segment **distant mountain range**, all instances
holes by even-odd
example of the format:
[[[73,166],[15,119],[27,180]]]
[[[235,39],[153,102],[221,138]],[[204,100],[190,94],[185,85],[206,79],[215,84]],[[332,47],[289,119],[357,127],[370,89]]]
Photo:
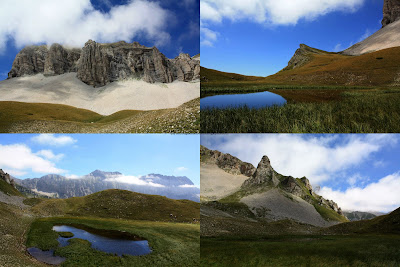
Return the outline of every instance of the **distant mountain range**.
[[[140,193],[165,196],[174,199],[186,199],[194,201],[199,201],[200,195],[200,189],[194,186],[193,182],[188,178],[183,176],[179,177],[173,176],[167,176],[159,174],[150,174],[140,177],[126,176],[119,172],[107,172],[96,170],[89,174],[78,178],[70,178],[60,175],[50,174],[39,178],[25,179],[14,179],[16,184],[18,184],[40,194],[60,198],[67,198],[84,196],[108,189],[119,189],[132,191]]]

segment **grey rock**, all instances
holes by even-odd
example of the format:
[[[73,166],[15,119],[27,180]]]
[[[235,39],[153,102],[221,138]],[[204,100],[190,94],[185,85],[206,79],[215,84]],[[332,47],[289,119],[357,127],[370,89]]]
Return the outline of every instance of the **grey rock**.
[[[325,54],[328,52],[314,48],[311,47],[304,44],[300,44],[300,48],[296,50],[295,54],[293,56],[288,63],[288,66],[282,70],[289,70],[301,67],[308,63],[312,59],[312,55],[319,54]]]
[[[121,41],[116,43],[104,44],[97,43],[93,40],[89,40],[82,49],[68,49],[58,44],[53,44],[49,49],[45,46],[30,46],[23,49],[19,52],[14,61],[13,66],[8,76],[10,78],[41,73],[45,75],[58,75],[70,72],[77,72],[77,77],[82,81],[87,84],[95,87],[99,87],[115,81],[129,79],[141,79],[147,82],[152,83],[158,82],[163,83],[170,83],[176,80],[188,82],[200,78],[200,63],[199,56],[191,57],[187,54],[181,54],[174,59],[169,59],[163,55],[156,47],[148,48],[136,42],[132,43],[128,43]]]
[[[265,184],[270,185],[276,187],[280,182],[278,178],[277,179],[277,174],[271,166],[269,158],[266,156],[264,156],[258,165],[256,170],[254,173],[251,178],[250,178],[244,182],[242,187],[254,186],[255,185]]]
[[[15,188],[16,188],[15,184],[14,179],[13,180],[9,174],[4,172],[1,168],[0,170],[0,179],[4,180],[7,183],[11,185]]]
[[[384,27],[387,25],[396,21],[400,18],[400,0],[384,0],[383,12],[382,27]]]

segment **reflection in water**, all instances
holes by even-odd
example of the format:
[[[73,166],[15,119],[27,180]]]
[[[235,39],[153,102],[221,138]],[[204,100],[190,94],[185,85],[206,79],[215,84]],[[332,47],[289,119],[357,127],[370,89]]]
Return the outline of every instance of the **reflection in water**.
[[[62,257],[52,255],[54,254],[54,250],[47,251],[43,251],[40,249],[33,247],[27,249],[30,255],[37,259],[39,261],[43,262],[47,264],[54,265],[58,265],[65,261],[66,259]]]
[[[259,93],[242,94],[224,95],[220,95],[205,97],[200,100],[201,105],[201,109],[214,108],[220,108],[220,109],[232,107],[237,107],[246,106],[250,108],[260,108],[277,105],[280,106],[286,104],[286,100],[282,97],[276,94],[269,92],[261,92]]]
[[[74,234],[74,236],[70,238],[60,237],[57,239],[62,247],[68,245],[68,240],[72,238],[78,238],[83,239],[88,241],[92,244],[92,248],[105,252],[115,254],[119,256],[126,255],[132,255],[136,256],[145,255],[151,253],[151,250],[148,244],[148,240],[142,240],[136,237],[135,240],[132,240],[128,233],[113,231],[99,230],[87,228],[84,230],[70,226],[63,225],[59,226],[54,226],[53,230],[57,232],[70,232]]]

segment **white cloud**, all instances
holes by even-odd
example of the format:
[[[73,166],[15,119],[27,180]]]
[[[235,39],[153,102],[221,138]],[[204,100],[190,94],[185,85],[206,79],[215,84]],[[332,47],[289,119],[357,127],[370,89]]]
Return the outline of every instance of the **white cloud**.
[[[295,25],[300,19],[313,20],[320,16],[336,11],[353,12],[363,4],[364,0],[282,0],[278,1],[274,0],[249,0],[245,1],[237,0],[201,0],[200,9],[201,7],[201,20],[204,24],[216,24],[220,23],[225,19],[235,22],[235,21],[246,20],[261,24],[284,25]],[[213,40],[204,39],[203,44],[212,45]]]
[[[78,141],[69,136],[63,135],[45,134],[41,134],[31,138],[32,141],[42,145],[57,146],[64,146],[71,145],[77,142]]]
[[[339,43],[334,47],[333,52],[338,52],[342,50],[342,45]]]
[[[205,27],[201,26],[201,32],[200,30],[201,36],[201,45],[206,46],[213,46],[213,43],[216,42],[219,35],[219,33],[211,30]]]
[[[14,144],[10,145],[0,145],[0,164],[1,168],[8,171],[12,175],[24,175],[29,169],[33,172],[40,173],[52,173],[57,174],[64,173],[65,171],[56,167],[54,163],[50,161],[47,157],[41,156],[40,154],[32,152],[32,150],[27,146],[23,144]]]
[[[143,0],[133,0],[124,5],[115,6],[107,13],[103,13],[94,9],[90,0],[43,0],[39,1],[21,0],[17,3],[13,0],[3,0],[0,12],[0,51],[4,52],[7,41],[15,41],[16,46],[20,47],[31,44],[46,43],[46,44],[59,43],[71,46],[82,47],[87,40],[91,39],[101,42],[113,42],[123,40],[128,41],[133,38],[140,36],[152,41],[158,46],[168,43],[171,36],[164,30],[167,28],[170,15],[168,11],[160,7],[158,2]]]
[[[184,185],[180,185],[177,187],[184,188],[199,188],[195,185],[186,184]]]
[[[112,182],[116,182],[130,184],[145,186],[160,187],[165,187],[164,185],[158,184],[151,181],[146,180],[142,179],[147,177],[139,176],[140,177],[135,176],[131,176],[119,175],[120,176],[111,177],[104,180],[105,181]]]
[[[67,175],[65,177],[69,179],[80,179],[83,177],[81,176],[76,175],[72,174]]]
[[[307,176],[314,185],[326,181],[335,179],[337,175],[341,174],[348,169],[358,165],[370,158],[372,154],[397,141],[396,135],[321,135],[310,137],[308,135],[268,134],[264,135],[202,135],[202,145],[209,146],[220,151],[234,155],[243,161],[250,162],[256,167],[264,154],[268,156],[274,169],[281,174],[299,177]],[[217,145],[212,146],[216,141]]]
[[[189,169],[185,167],[178,167],[178,169],[177,167],[175,171],[180,172],[186,171]]]
[[[55,154],[50,150],[41,150],[35,154],[37,154],[37,155],[45,158],[51,160],[57,161],[61,160],[64,156],[64,154]]]
[[[380,179],[377,183],[372,183],[363,188],[356,187],[347,189],[345,192],[335,191],[328,187],[324,187],[320,190],[319,194],[328,199],[333,199],[343,210],[366,211],[373,211],[388,212],[392,211],[400,206],[400,173],[396,173]]]

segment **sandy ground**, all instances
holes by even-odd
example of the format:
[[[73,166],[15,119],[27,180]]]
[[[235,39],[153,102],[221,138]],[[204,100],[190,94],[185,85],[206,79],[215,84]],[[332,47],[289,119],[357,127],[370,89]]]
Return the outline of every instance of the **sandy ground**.
[[[15,101],[33,103],[43,103],[64,104],[93,111],[102,115],[109,115],[122,110],[156,110],[170,108],[175,108],[193,99],[200,97],[200,82],[182,82],[178,81],[168,84],[160,84],[162,83],[151,84],[138,80],[130,80],[114,82],[103,87],[95,88],[87,85],[76,78],[76,73],[68,73],[62,75],[46,77],[41,74],[30,76],[15,78],[0,82],[0,101]]]
[[[222,198],[239,190],[243,183],[248,177],[241,175],[233,175],[226,172],[221,169],[215,165],[211,164],[207,164],[201,163],[201,187],[201,198],[204,200],[217,200]]]
[[[343,51],[344,54],[351,55],[360,55],[366,53],[377,51],[388,48],[400,46],[400,21],[395,21],[397,22],[392,23],[381,29],[366,39]]]
[[[272,189],[263,193],[250,195],[241,199],[241,202],[245,203],[254,214],[259,217],[262,217],[276,221],[289,218],[300,222],[310,224],[316,226],[326,227],[335,224],[330,222],[325,221],[312,205],[300,198],[293,195],[293,200],[286,197],[276,189]]]

